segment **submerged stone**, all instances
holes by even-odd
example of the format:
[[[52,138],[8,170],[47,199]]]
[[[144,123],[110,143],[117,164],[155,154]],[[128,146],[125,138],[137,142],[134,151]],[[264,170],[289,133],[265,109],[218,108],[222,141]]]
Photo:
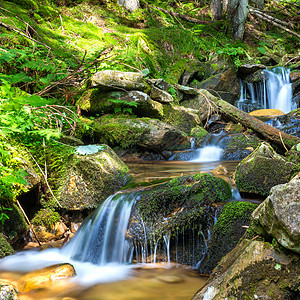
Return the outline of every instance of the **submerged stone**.
[[[59,264],[47,267],[37,271],[33,271],[21,277],[19,281],[20,283],[20,291],[25,292],[33,291],[39,289],[49,287],[49,285],[54,285],[57,280],[61,280],[72,277],[76,276],[76,272],[74,268],[71,264],[67,263],[62,263],[64,264]]]
[[[286,160],[286,159],[276,153],[270,145],[266,143],[262,143],[257,149],[239,163],[239,164],[236,168],[236,173],[235,178],[237,187],[240,192],[244,192],[253,193],[264,196],[268,195],[272,187],[279,184],[287,183],[299,170],[299,166]]]
[[[264,202],[253,212],[252,216],[255,226],[257,232],[263,235],[274,237],[283,247],[296,252],[300,255],[300,173],[287,184],[278,185],[272,188],[270,194]]]
[[[123,163],[112,149],[106,145],[96,145],[99,150],[91,154],[90,147],[87,155],[80,155],[75,153],[66,168],[65,174],[63,176],[60,180],[58,192],[58,198],[63,208],[73,210],[78,210],[95,208],[110,195],[123,187],[129,178],[127,166]],[[93,151],[97,148],[93,147]]]
[[[299,277],[300,271],[300,258],[297,254],[290,252],[289,253],[277,252],[271,244],[260,241],[244,240],[239,244],[229,253],[225,256],[213,271],[212,276],[203,288],[194,295],[193,300],[210,299],[298,299],[300,295],[299,291],[300,285]]]
[[[1,281],[0,279],[0,299],[3,300],[18,300],[19,298],[17,293],[17,289],[12,285],[6,282],[7,281]]]

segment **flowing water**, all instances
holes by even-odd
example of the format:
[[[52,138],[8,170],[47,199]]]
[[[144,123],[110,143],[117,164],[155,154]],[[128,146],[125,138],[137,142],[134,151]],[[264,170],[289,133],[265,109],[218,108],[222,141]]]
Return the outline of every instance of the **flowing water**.
[[[241,83],[241,93],[240,98],[237,104],[238,108],[245,111],[249,112],[258,109],[276,109],[281,110],[284,114],[289,112],[297,107],[296,103],[292,101],[292,85],[290,81],[290,70],[282,67],[277,67],[270,70],[263,70],[263,80],[258,83]]]

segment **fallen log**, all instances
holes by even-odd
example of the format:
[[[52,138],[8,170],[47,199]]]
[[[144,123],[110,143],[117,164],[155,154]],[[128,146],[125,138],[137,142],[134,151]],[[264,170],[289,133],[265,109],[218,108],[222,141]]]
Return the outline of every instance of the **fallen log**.
[[[251,129],[260,135],[264,139],[275,145],[283,151],[289,150],[293,146],[300,143],[300,138],[285,133],[265,123],[232,105],[225,101],[215,97],[209,99],[214,105],[214,107],[218,110],[220,114],[229,119],[237,123],[240,123],[247,128]]]

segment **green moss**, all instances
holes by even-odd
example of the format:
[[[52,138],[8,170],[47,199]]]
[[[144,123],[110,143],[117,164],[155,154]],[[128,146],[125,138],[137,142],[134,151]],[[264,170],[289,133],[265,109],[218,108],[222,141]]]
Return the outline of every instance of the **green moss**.
[[[196,145],[200,147],[200,146],[204,145],[204,144],[206,140],[209,135],[209,133],[202,127],[199,126],[192,128],[190,135],[193,137],[195,137]]]
[[[231,150],[235,150],[244,149],[248,147],[253,147],[251,148],[256,149],[258,146],[260,142],[259,139],[253,136],[251,136],[243,134],[237,134],[233,136],[232,136],[227,146],[226,145],[226,149]]]
[[[2,233],[0,233],[0,259],[5,257],[6,256],[13,254],[15,252],[14,250],[8,242]]]
[[[50,230],[53,229],[54,225],[60,220],[60,216],[58,212],[56,212],[52,209],[48,208],[44,209],[42,209],[37,212],[32,220],[32,224],[39,226],[43,226]]]
[[[221,179],[208,174],[198,174],[192,176],[178,177],[165,184],[161,185],[143,193],[138,205],[138,210],[145,220],[152,222],[154,222],[158,216],[166,216],[173,212],[177,208],[184,206],[187,210],[191,209],[188,213],[198,212],[202,206],[211,204],[215,202],[221,202],[228,201],[231,197],[231,189],[228,183]]]

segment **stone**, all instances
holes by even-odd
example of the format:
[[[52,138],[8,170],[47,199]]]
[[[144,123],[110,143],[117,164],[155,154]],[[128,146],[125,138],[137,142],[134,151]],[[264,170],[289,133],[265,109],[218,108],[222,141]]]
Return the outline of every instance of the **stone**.
[[[241,161],[236,168],[235,177],[236,185],[240,192],[252,193],[264,196],[268,195],[272,187],[279,184],[287,183],[299,170],[299,166],[293,163],[288,161],[280,155],[276,153],[272,147],[268,143],[264,142],[259,145],[252,153]]]
[[[78,154],[75,153],[66,168],[65,172],[60,179],[57,198],[64,209],[75,210],[89,209],[98,207],[106,198],[124,186],[129,178],[128,170],[127,166],[123,163],[112,149],[106,145],[93,145],[99,147],[90,147],[80,148]],[[90,153],[92,149],[94,149],[94,153]],[[86,153],[86,155],[80,155]]]
[[[153,85],[152,84],[150,94],[151,98],[162,103],[166,103],[173,102],[174,100],[173,96],[167,92],[163,90],[162,90],[157,87]]]
[[[125,7],[125,9],[129,11],[129,12],[133,12],[134,11],[140,7],[139,2],[139,0],[118,0],[118,4]]]
[[[33,271],[23,276],[19,280],[20,284],[19,291],[26,292],[33,291],[38,289],[45,288],[52,284],[53,285],[57,281],[76,276],[76,272],[74,268],[71,264],[67,263],[62,263],[64,264],[59,264],[50,266],[37,271]]]
[[[188,148],[189,139],[185,133],[175,128],[175,127],[155,119],[141,118],[125,118],[120,117],[116,118],[109,118],[106,120],[101,119],[101,123],[96,119],[93,126],[95,138],[104,143],[109,143],[112,147],[116,146],[120,146],[123,148],[131,148],[135,146],[141,147],[143,149],[159,152],[166,150],[182,150],[179,148]]]
[[[285,184],[278,185],[272,188],[270,194],[264,202],[253,212],[252,217],[257,232],[263,235],[275,238],[282,246],[299,254],[300,254],[300,173],[291,180],[291,181]]]
[[[195,82],[191,84],[191,87],[208,90],[216,97],[220,97],[224,100],[232,104],[238,99],[240,92],[240,83],[235,71],[233,68],[230,68],[221,73],[217,73],[216,75],[212,75],[208,78],[200,82]]]
[[[197,232],[204,232],[206,233],[214,219],[214,210],[212,207],[213,203],[229,201],[232,195],[230,185],[224,180],[205,173],[202,173],[194,175],[177,177],[165,183],[151,187],[140,192],[139,198],[134,207],[127,234],[136,244],[145,243],[145,233],[148,237],[148,248],[151,242],[159,241],[161,246],[157,253],[157,261],[161,260],[166,260],[164,246],[164,237],[170,236],[170,259],[180,263],[194,265],[200,260],[205,250],[205,242],[199,243],[199,239],[193,239]],[[176,237],[179,239],[184,238],[185,242],[183,248],[181,242],[176,249]],[[189,255],[186,253],[192,253],[194,248],[194,255]]]
[[[243,76],[251,74],[257,71],[262,69],[266,69],[266,66],[262,64],[244,64],[238,67],[238,71],[239,75],[243,77]]]
[[[16,287],[10,284],[5,281],[0,280],[0,299],[3,300],[18,300],[19,298],[18,296]]]
[[[217,101],[216,97],[209,92],[205,89],[199,89],[197,94],[196,95],[190,94],[191,96],[181,102],[181,105],[187,108],[190,108],[198,110],[198,113],[197,113],[199,117],[201,122],[207,121],[207,120],[210,116],[212,113],[212,108],[208,100]]]
[[[277,252],[271,244],[261,241],[257,241],[243,240],[229,253],[221,260],[217,267],[213,270],[212,275],[204,287],[194,295],[193,300],[210,299],[299,299],[299,292],[300,284],[299,280],[300,268],[300,256],[294,253],[290,253]]]
[[[2,233],[0,233],[0,259],[4,258],[6,256],[13,254],[15,252],[14,250],[6,239]],[[0,299],[2,299],[1,297]]]
[[[95,86],[103,91],[122,90],[134,90],[145,91],[149,88],[145,81],[142,73],[136,72],[125,72],[113,70],[103,70],[105,71],[100,71],[94,74],[91,78],[90,83],[90,87],[94,88]]]
[[[176,84],[175,86],[177,90],[178,89],[181,92],[188,95],[198,95],[201,93],[196,89],[188,86]]]
[[[164,112],[164,116],[162,120],[167,123],[173,126],[189,135],[192,129],[193,128],[199,125],[202,125],[200,119],[198,115],[198,110],[193,109],[171,104],[166,104],[163,106]]]
[[[257,117],[267,117],[272,118],[276,116],[284,115],[285,114],[281,111],[277,109],[259,109],[261,110],[256,110],[249,113],[251,115]]]
[[[68,229],[64,223],[60,222],[56,222],[56,223],[53,228],[49,229],[48,229],[43,226],[37,226],[33,225],[33,227],[37,236],[38,240],[41,242],[48,242],[52,240],[58,240],[64,237],[64,235],[67,231]]]
[[[173,85],[165,81],[165,80],[160,78],[160,79],[155,80],[154,85],[158,88],[167,92],[173,87]]]
[[[224,256],[234,249],[240,240],[246,232],[246,228],[242,227],[250,225],[250,221],[252,212],[256,209],[257,205],[249,202],[237,201],[233,201],[226,204],[220,209],[221,211],[216,223],[214,225],[212,230],[211,239],[208,246],[207,255],[205,256],[198,269],[198,272],[202,274],[210,274],[214,268],[215,268],[222,258]]]
[[[161,119],[163,115],[163,108],[162,104],[158,102],[151,99],[150,96],[143,92],[139,91],[130,91],[126,92],[122,91],[104,92],[95,89],[93,90],[89,90],[84,93],[77,103],[83,115],[89,115],[91,114],[96,115],[111,114],[117,111],[126,112],[130,110],[136,115],[140,117],[150,117],[154,118]]]

